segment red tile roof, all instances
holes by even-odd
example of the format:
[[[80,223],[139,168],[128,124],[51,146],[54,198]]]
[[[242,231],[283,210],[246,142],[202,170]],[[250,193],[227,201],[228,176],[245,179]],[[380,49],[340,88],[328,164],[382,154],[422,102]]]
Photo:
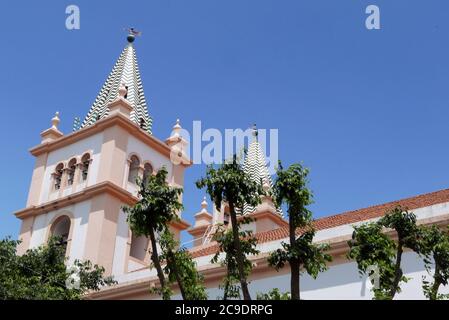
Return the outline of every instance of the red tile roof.
[[[449,202],[449,189],[445,189],[438,191],[420,195],[395,201],[343,213],[325,217],[315,220],[313,224],[316,230],[321,230],[354,223],[379,217],[385,214],[385,212],[399,205],[410,210],[429,206],[441,203]],[[288,228],[285,227],[258,233],[255,235],[259,243],[263,243],[282,239],[288,237]],[[210,245],[198,248],[192,248],[190,251],[194,258],[209,255],[214,253],[218,250],[218,246],[212,242]]]

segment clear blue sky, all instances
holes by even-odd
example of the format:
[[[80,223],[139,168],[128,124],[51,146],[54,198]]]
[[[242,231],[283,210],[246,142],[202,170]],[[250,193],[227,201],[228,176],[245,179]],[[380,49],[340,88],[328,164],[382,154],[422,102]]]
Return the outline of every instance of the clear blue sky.
[[[2,156],[0,160],[0,237],[18,234],[19,222],[11,213],[25,206],[34,160],[27,150],[40,142],[39,132],[49,127],[49,121],[57,109],[61,112],[61,130],[70,132],[74,116],[84,117],[125,43],[124,27],[133,26],[143,31],[143,36],[135,41],[146,95],[154,121],[154,134],[162,140],[167,137],[176,118],[180,117],[185,127],[190,130],[193,120],[202,120],[203,126],[211,128],[246,128],[255,122],[260,128],[279,128],[280,157],[285,164],[301,161],[311,168],[311,186],[315,192],[314,216],[319,217],[449,187],[449,2],[445,0],[376,0],[366,1],[332,0],[288,1],[242,0],[74,1],[81,9],[81,30],[68,31],[65,27],[67,1],[17,1],[2,4],[0,12],[0,102],[2,113],[0,129]],[[199,207],[203,192],[196,189],[193,182],[205,172],[204,166],[195,166],[186,171],[184,218],[190,220]],[[381,31],[368,31],[365,27],[365,7],[374,3],[381,8]]]

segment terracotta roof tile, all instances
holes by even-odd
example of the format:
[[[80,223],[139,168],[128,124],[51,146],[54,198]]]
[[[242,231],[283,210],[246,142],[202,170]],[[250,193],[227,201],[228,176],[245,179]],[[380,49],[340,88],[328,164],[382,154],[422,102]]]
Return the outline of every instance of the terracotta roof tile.
[[[429,206],[441,203],[449,202],[449,189],[446,189],[434,192],[403,199],[352,211],[345,212],[340,214],[325,217],[315,220],[313,224],[316,230],[322,230],[371,219],[379,217],[385,214],[385,212],[399,205],[410,210]],[[285,227],[258,233],[255,235],[259,243],[263,243],[282,239],[288,237],[288,228]],[[193,248],[190,251],[194,258],[209,255],[215,253],[218,249],[217,244],[212,243],[205,247]]]

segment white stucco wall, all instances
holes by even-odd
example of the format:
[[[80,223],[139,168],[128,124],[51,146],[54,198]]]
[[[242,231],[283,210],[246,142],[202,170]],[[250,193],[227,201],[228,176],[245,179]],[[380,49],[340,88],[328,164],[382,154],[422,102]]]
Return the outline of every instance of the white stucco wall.
[[[352,262],[331,266],[327,271],[320,274],[316,280],[307,275],[302,275],[300,284],[301,290],[301,298],[307,300],[370,300],[374,297],[371,291],[371,282],[365,277],[359,276],[356,264]],[[428,276],[420,257],[413,253],[405,253],[403,257],[403,267],[404,273],[407,277],[411,278],[409,282],[401,284],[402,292],[396,295],[395,299],[410,299],[412,300],[425,299],[422,288],[422,276]],[[258,293],[265,293],[274,288],[278,288],[282,292],[290,292],[290,275],[288,274],[276,275],[262,279],[250,281],[249,288],[251,294],[254,300]],[[216,299],[223,296],[223,291],[217,287],[207,288],[209,299]],[[440,293],[449,293],[449,287],[440,287]],[[181,295],[176,295],[172,299],[181,299]]]
[[[125,273],[125,267],[127,252],[127,248],[129,228],[126,219],[126,215],[121,209],[118,219],[117,233],[115,243],[114,259],[113,261],[112,274],[115,276]]]
[[[307,299],[372,299],[371,284],[365,277],[360,278],[355,262],[348,261],[347,263],[338,264],[330,266],[328,270],[320,274],[316,280],[307,275],[301,275],[301,286],[302,298]],[[405,275],[411,278],[410,282],[401,284],[402,292],[395,298],[400,299],[424,299],[422,288],[422,277],[427,276],[431,279],[424,267],[422,260],[419,256],[411,252],[405,252],[403,258],[402,267]],[[266,292],[275,287],[283,291],[290,291],[290,277],[288,273],[280,274],[273,272],[272,276],[265,278],[251,281],[250,290],[254,297],[260,292]],[[318,231],[314,241],[328,241],[337,237],[348,236],[352,235],[354,225],[376,220],[379,218],[356,223]],[[436,219],[449,213],[449,203],[444,203],[413,210],[419,220],[428,219]],[[155,270],[147,269],[121,275],[116,279],[121,283],[152,277],[156,275]],[[282,241],[287,241],[287,238],[260,244],[258,246],[261,253],[270,252],[280,247]],[[197,257],[195,260],[198,266],[208,265],[213,255]],[[210,287],[208,291],[210,299],[214,299],[223,293],[216,287]],[[444,293],[449,293],[449,287],[440,290]]]
[[[40,215],[35,218],[33,225],[33,230],[30,242],[30,248],[35,248],[43,244],[49,232],[50,224],[55,216],[60,214],[69,213],[74,217],[71,225],[72,231],[72,236],[70,244],[70,249],[69,264],[73,263],[74,260],[83,258],[86,239],[88,220],[91,203],[91,201],[87,200],[64,208],[60,210],[51,211],[45,214]]]

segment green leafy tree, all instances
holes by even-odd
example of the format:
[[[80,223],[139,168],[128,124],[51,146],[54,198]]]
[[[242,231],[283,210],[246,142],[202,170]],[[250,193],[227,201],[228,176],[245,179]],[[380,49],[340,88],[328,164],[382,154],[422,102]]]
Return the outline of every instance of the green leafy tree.
[[[174,238],[172,233],[167,227],[160,237],[159,242],[161,249],[160,259],[166,261],[166,265],[164,269],[165,274],[167,274],[169,282],[172,283],[176,282],[181,292],[183,299],[188,300],[207,300],[207,295],[206,290],[203,284],[203,277],[198,272],[196,268],[196,264],[189,253],[184,247],[180,248],[178,242]]]
[[[98,291],[102,286],[111,285],[116,283],[112,277],[104,277],[104,268],[97,265],[92,265],[91,261],[82,261],[76,260],[69,269],[66,264],[67,262],[65,255],[65,247],[60,245],[60,240],[55,238],[50,239],[47,244],[27,251],[21,256],[16,255],[17,245],[21,242],[7,239],[0,240],[0,300],[18,299],[35,300],[77,300],[82,299],[84,295],[90,291]]]
[[[226,275],[222,283],[219,287],[224,290],[223,300],[227,300],[230,298],[240,298],[239,275],[238,269],[237,254],[234,243],[232,230],[229,230],[225,225],[219,225],[213,237],[214,240],[218,243],[219,249],[211,260],[211,263],[219,263],[226,267]],[[248,258],[248,256],[257,254],[260,252],[256,249],[257,241],[251,230],[239,230],[239,235],[243,257],[244,273],[245,277],[249,276],[253,267],[252,263]],[[238,222],[239,226],[246,224],[254,220],[249,217],[243,217]],[[222,252],[226,255],[223,259],[219,258]]]
[[[356,261],[360,275],[366,275],[371,276],[374,271],[374,266],[379,273],[374,276],[378,278],[379,287],[373,287],[373,290],[375,299],[387,299],[391,289],[395,272],[394,265],[394,260],[396,252],[396,247],[395,243],[389,236],[382,232],[383,226],[377,223],[368,223],[355,227],[352,235],[352,239],[348,243],[350,247],[348,258]],[[372,276],[371,281],[375,285],[375,278]],[[407,281],[407,278],[403,277],[401,281]]]
[[[292,298],[291,297],[289,292],[281,293],[279,289],[278,288],[274,288],[267,293],[259,293],[257,296],[257,300],[289,300]]]
[[[441,285],[447,285],[449,278],[449,237],[448,230],[443,230],[434,225],[430,227],[424,227],[421,229],[422,233],[421,246],[421,255],[423,256],[426,269],[430,275],[434,267],[433,276],[433,282],[429,282],[423,276],[423,287],[424,293],[428,299],[433,300],[447,299],[449,295],[445,294],[439,294],[438,292]]]
[[[327,263],[332,260],[329,254],[325,253],[329,248],[329,244],[314,244],[313,239],[315,235],[315,231],[309,227],[309,230],[305,231],[294,240],[293,244],[282,242],[281,244],[282,248],[280,248],[271,253],[268,261],[271,266],[274,266],[277,271],[285,266],[288,261],[292,271],[295,275],[292,273],[291,278],[292,279],[291,283],[292,291],[291,300],[300,300],[299,283],[301,269],[305,270],[309,275],[316,279],[318,274],[327,270]],[[293,265],[296,266],[292,268],[292,261],[294,261]]]
[[[235,250],[235,257],[237,265],[238,275],[244,299],[251,300],[247,280],[247,275],[245,274],[244,255],[239,234],[239,226],[237,222],[237,215],[242,213],[243,206],[246,204],[253,207],[257,206],[260,202],[261,187],[250,178],[244,171],[234,155],[232,162],[227,161],[217,168],[209,166],[206,173],[206,177],[201,179],[196,182],[197,188],[205,188],[218,211],[224,201],[229,205],[229,211],[231,222],[233,246]]]
[[[275,201],[278,206],[286,203],[289,220],[289,243],[282,242],[282,248],[277,249],[271,254],[268,260],[270,265],[275,267],[278,270],[284,267],[285,263],[289,263],[291,271],[291,300],[300,300],[300,278],[301,266],[305,269],[309,275],[316,278],[319,273],[327,269],[326,262],[331,261],[331,256],[324,252],[329,248],[326,244],[319,245],[313,244],[313,239],[315,232],[311,225],[312,215],[311,211],[306,207],[312,203],[312,193],[307,186],[309,182],[307,178],[309,171],[308,169],[299,164],[293,164],[288,169],[284,170],[280,161],[279,163],[276,179],[274,183],[273,192]],[[301,227],[304,231],[297,238],[296,233]]]
[[[183,205],[180,202],[180,197],[182,193],[182,188],[170,186],[167,182],[167,177],[168,173],[164,166],[154,175],[150,175],[144,180],[138,179],[137,183],[139,188],[138,195],[139,199],[135,205],[131,206],[126,206],[122,209],[128,215],[127,219],[133,233],[138,236],[145,236],[150,238],[151,248],[151,257],[152,263],[156,270],[160,285],[159,292],[165,300],[169,300],[172,293],[164,273],[158,251],[157,245],[156,234],[162,234],[168,227],[169,223],[177,218],[177,212],[183,209]]]
[[[376,222],[364,224],[354,228],[352,239],[348,243],[350,247],[348,258],[354,259],[357,263],[360,274],[365,274],[375,266],[380,274],[376,275],[379,281],[379,286],[373,288],[374,295],[375,299],[393,299],[395,295],[401,291],[400,282],[407,282],[409,279],[403,275],[403,271],[401,267],[402,257],[404,249],[408,248],[416,252],[420,252],[420,231],[416,224],[416,215],[399,206],[387,212],[381,219]],[[397,241],[394,240],[385,233],[385,228],[394,230],[397,236]],[[375,277],[370,279],[374,283]]]
[[[389,294],[392,299],[398,291],[400,281],[404,278],[401,264],[404,248],[409,248],[419,253],[419,241],[418,241],[420,233],[416,223],[416,215],[399,206],[389,212],[383,217],[380,220],[381,225],[385,227],[396,231],[398,238],[396,245],[396,259],[394,267],[394,276],[392,285]]]

